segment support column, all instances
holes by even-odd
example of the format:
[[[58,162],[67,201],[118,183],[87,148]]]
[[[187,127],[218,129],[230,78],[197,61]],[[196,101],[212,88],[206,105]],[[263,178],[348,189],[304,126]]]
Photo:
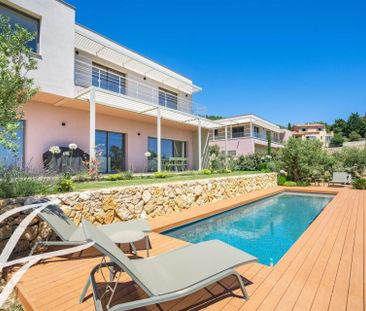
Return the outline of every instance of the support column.
[[[228,136],[227,125],[225,125],[225,154],[226,158],[228,154],[227,150]]]
[[[157,108],[157,171],[160,172],[161,170],[161,113],[160,108]]]
[[[96,112],[95,93],[95,89],[91,88],[90,92],[89,103],[90,108],[89,117],[90,121],[89,122],[89,150],[90,160],[94,160],[95,158],[95,138],[96,118]]]
[[[199,164],[198,169],[201,170],[202,170],[202,139],[201,126],[201,122],[198,118],[198,152]]]

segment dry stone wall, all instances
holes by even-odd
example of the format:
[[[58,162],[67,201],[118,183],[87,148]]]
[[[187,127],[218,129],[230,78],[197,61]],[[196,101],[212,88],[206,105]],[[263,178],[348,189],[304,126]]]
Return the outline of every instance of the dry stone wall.
[[[259,190],[271,188],[277,186],[277,177],[275,173],[268,173],[264,174],[254,174],[238,176],[214,178],[184,182],[163,183],[150,185],[132,186],[74,193],[51,195],[46,198],[56,200],[67,215],[78,225],[83,217],[95,224],[108,224],[119,221],[125,221],[140,218],[143,214],[152,217],[168,214],[196,206],[202,206],[208,203],[230,198]],[[48,226],[38,219],[34,219],[23,236],[18,246],[17,252],[28,251],[35,241],[52,238],[52,234]],[[20,214],[0,225],[0,252],[16,227],[26,215]],[[13,207],[23,205],[27,198],[0,200],[1,213]]]

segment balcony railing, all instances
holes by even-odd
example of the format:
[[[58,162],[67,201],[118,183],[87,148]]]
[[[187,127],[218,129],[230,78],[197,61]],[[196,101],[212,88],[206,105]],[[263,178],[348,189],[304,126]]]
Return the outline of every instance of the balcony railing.
[[[75,60],[75,75],[74,77],[75,85],[83,87],[88,87],[93,86],[97,87],[118,93],[122,95],[137,99],[156,105],[164,106],[168,108],[195,115],[204,117],[207,115],[207,111],[206,107],[176,95],[129,78],[127,76],[106,68],[102,68],[80,60]]]
[[[253,132],[253,133],[252,137],[248,132],[233,133],[233,136],[228,130],[228,140],[232,139],[249,138],[254,138],[262,140],[267,141],[267,137],[265,133],[261,133]],[[213,135],[215,134],[211,131],[209,137],[210,141],[226,140],[225,139],[225,135],[224,133],[220,133],[217,135]],[[283,141],[272,136],[272,142],[275,143],[279,144],[283,144]]]

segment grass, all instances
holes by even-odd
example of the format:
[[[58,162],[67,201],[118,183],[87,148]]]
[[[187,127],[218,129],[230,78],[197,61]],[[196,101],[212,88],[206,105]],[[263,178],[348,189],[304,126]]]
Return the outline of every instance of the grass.
[[[157,178],[153,176],[147,176],[135,177],[130,180],[108,181],[79,182],[75,183],[75,187],[74,191],[96,190],[97,189],[126,186],[141,185],[160,183],[169,182],[184,181],[199,180],[212,178],[219,177],[223,177],[238,176],[250,174],[257,174],[262,172],[256,171],[235,171],[230,173],[215,173],[208,175],[200,174],[192,175],[176,175],[172,174],[165,178]]]

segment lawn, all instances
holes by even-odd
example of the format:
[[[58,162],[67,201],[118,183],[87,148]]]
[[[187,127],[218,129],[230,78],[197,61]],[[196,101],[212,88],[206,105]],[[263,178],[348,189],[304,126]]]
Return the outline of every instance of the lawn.
[[[203,174],[187,175],[177,174],[173,174],[165,178],[158,178],[154,176],[137,176],[132,179],[128,180],[108,181],[76,182],[74,191],[96,190],[97,189],[126,186],[141,185],[160,183],[168,182],[185,181],[198,180],[214,178],[221,177],[225,177],[238,176],[250,174],[257,174],[262,172],[256,171],[236,171],[229,173],[216,173],[208,175]]]

